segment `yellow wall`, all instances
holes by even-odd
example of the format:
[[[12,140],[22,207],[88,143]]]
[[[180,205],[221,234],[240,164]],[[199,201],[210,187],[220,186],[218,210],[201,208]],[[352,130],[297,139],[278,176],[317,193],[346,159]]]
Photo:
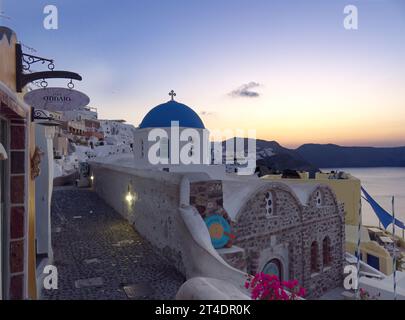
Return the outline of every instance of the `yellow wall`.
[[[35,184],[30,175],[31,168],[29,160],[26,172],[26,179],[28,194],[26,199],[28,206],[28,211],[26,212],[28,219],[28,232],[26,235],[26,252],[25,256],[28,257],[26,268],[27,285],[26,289],[29,299],[36,299],[36,271],[35,236]],[[17,38],[15,34],[12,34],[10,43],[5,35],[0,42],[0,80],[15,93],[22,103],[23,100],[25,89],[23,93],[16,93],[16,54],[15,45],[17,42]],[[28,136],[27,144],[28,146],[27,150],[30,160],[35,149],[35,135],[34,126],[30,120],[30,116],[26,108],[21,102],[21,114],[27,114],[27,138]]]
[[[358,225],[358,218],[361,195],[361,181],[354,177],[350,176],[349,179],[330,179],[326,178],[330,175],[322,174],[317,174],[315,179],[309,179],[309,176],[302,173],[300,173],[301,179],[282,179],[280,175],[268,175],[262,178],[271,180],[275,179],[279,179],[296,183],[301,183],[324,184],[330,186],[334,191],[339,202],[344,203],[345,209],[345,223],[352,225]]]
[[[270,174],[263,177],[261,178],[266,179],[274,180],[277,179],[285,179],[282,176],[282,174]],[[309,172],[297,172],[301,179],[309,179]],[[284,180],[288,180],[290,179],[286,179]],[[290,180],[292,180],[291,178]]]
[[[375,241],[368,241],[370,242],[361,243],[360,248],[362,255],[362,261],[367,262],[367,254],[370,254],[379,258],[380,271],[385,274],[388,275],[392,274],[393,270],[393,261],[388,251],[387,251]],[[357,249],[357,245],[353,243],[346,242],[346,250],[350,253],[354,255]]]
[[[329,175],[325,174],[317,173],[315,181],[319,183],[325,184],[331,187],[334,191],[336,195],[339,202],[344,203],[346,215],[345,216],[345,223],[351,225],[358,225],[359,219],[359,212],[361,200],[361,181],[354,177],[349,175],[349,179],[328,179]]]
[[[16,91],[16,67],[15,48],[15,44],[17,41],[16,35],[14,33],[11,38],[11,45],[10,45],[6,36],[0,41],[0,78],[3,83],[9,87],[12,91]]]

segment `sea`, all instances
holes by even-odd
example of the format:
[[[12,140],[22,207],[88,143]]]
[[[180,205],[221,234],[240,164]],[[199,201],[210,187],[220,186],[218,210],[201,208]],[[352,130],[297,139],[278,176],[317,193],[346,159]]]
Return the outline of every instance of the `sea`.
[[[405,223],[405,168],[332,168],[323,169],[323,171],[339,170],[347,172],[361,180],[361,184],[374,199],[386,210],[390,213],[392,213],[392,197],[394,196],[395,201],[394,202],[395,217]],[[362,203],[362,216],[363,224],[366,225],[378,226],[379,224],[378,219],[368,203],[363,198]],[[402,231],[397,229],[395,233],[398,235],[402,235]],[[392,224],[387,228],[392,232]]]

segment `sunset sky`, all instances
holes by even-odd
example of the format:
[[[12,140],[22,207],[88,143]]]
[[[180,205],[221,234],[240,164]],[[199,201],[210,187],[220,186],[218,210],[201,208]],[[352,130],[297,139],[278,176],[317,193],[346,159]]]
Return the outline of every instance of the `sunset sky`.
[[[98,108],[100,118],[124,119],[137,126],[151,108],[169,99],[168,92],[173,88],[177,94],[177,101],[187,104],[200,114],[207,128],[256,129],[258,138],[276,140],[287,147],[295,147],[305,143],[333,143],[345,145],[405,146],[405,0],[381,0],[281,1],[263,0],[59,0],[2,0],[2,11],[12,19],[3,19],[2,23],[15,30],[26,52],[56,59],[56,69],[75,71],[83,76],[83,83],[76,83],[76,87],[90,96],[92,106]],[[43,7],[48,4],[55,4],[59,10],[59,30],[45,30],[43,26]],[[344,7],[349,4],[357,5],[359,13],[359,29],[350,31],[343,28]],[[27,47],[35,48],[36,52],[30,52]],[[66,83],[52,82],[57,85]]]

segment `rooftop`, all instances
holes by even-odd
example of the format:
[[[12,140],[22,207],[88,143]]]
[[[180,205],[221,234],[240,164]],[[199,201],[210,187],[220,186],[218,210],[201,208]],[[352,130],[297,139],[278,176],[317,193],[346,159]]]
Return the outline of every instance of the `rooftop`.
[[[140,129],[147,128],[164,128],[171,127],[171,121],[179,121],[179,127],[204,129],[205,127],[201,119],[195,111],[186,105],[173,100],[164,103],[159,105],[150,110],[144,118],[141,123],[139,127]]]

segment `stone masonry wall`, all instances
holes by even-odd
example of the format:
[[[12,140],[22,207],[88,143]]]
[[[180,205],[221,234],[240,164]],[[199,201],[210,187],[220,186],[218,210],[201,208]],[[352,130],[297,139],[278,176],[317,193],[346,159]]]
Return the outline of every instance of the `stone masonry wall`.
[[[219,180],[214,180],[208,181],[195,182],[190,184],[190,204],[196,207],[203,219],[215,214],[224,217],[231,227],[231,232],[233,235],[233,222],[226,211],[223,207],[223,199],[222,182]],[[240,248],[237,250],[218,250],[222,258],[230,265],[245,272],[247,267],[246,262],[246,256],[244,250]],[[232,238],[225,247],[229,248],[232,247],[233,241]]]
[[[209,181],[195,182],[190,184],[190,204],[196,207],[203,219],[207,218],[212,215],[221,215],[230,225],[232,229],[233,223],[225,209],[223,207],[223,199],[222,182],[219,180],[213,180]]]
[[[326,186],[321,186],[313,192],[306,205],[302,205],[290,189],[282,184],[270,184],[257,192],[253,197],[249,199],[239,212],[235,225],[236,245],[245,249],[247,258],[247,271],[252,274],[260,272],[265,262],[275,258],[279,259],[281,263],[288,266],[288,271],[283,276],[284,278],[297,279],[308,291],[308,298],[317,298],[326,291],[342,284],[343,278],[344,232],[343,209],[338,204],[332,191]],[[315,240],[318,246],[317,264],[320,272],[311,272],[311,245]],[[330,242],[331,265],[323,266],[323,241],[327,236]],[[271,215],[266,214],[266,196],[267,192],[271,192],[273,201],[273,209]],[[316,204],[319,197],[317,190],[321,192],[322,204]],[[275,251],[270,249],[282,245],[286,248]]]
[[[223,259],[231,266],[242,271],[246,272],[247,270],[247,262],[245,250],[241,248],[234,246],[231,248],[227,248],[219,249],[218,252]]]

